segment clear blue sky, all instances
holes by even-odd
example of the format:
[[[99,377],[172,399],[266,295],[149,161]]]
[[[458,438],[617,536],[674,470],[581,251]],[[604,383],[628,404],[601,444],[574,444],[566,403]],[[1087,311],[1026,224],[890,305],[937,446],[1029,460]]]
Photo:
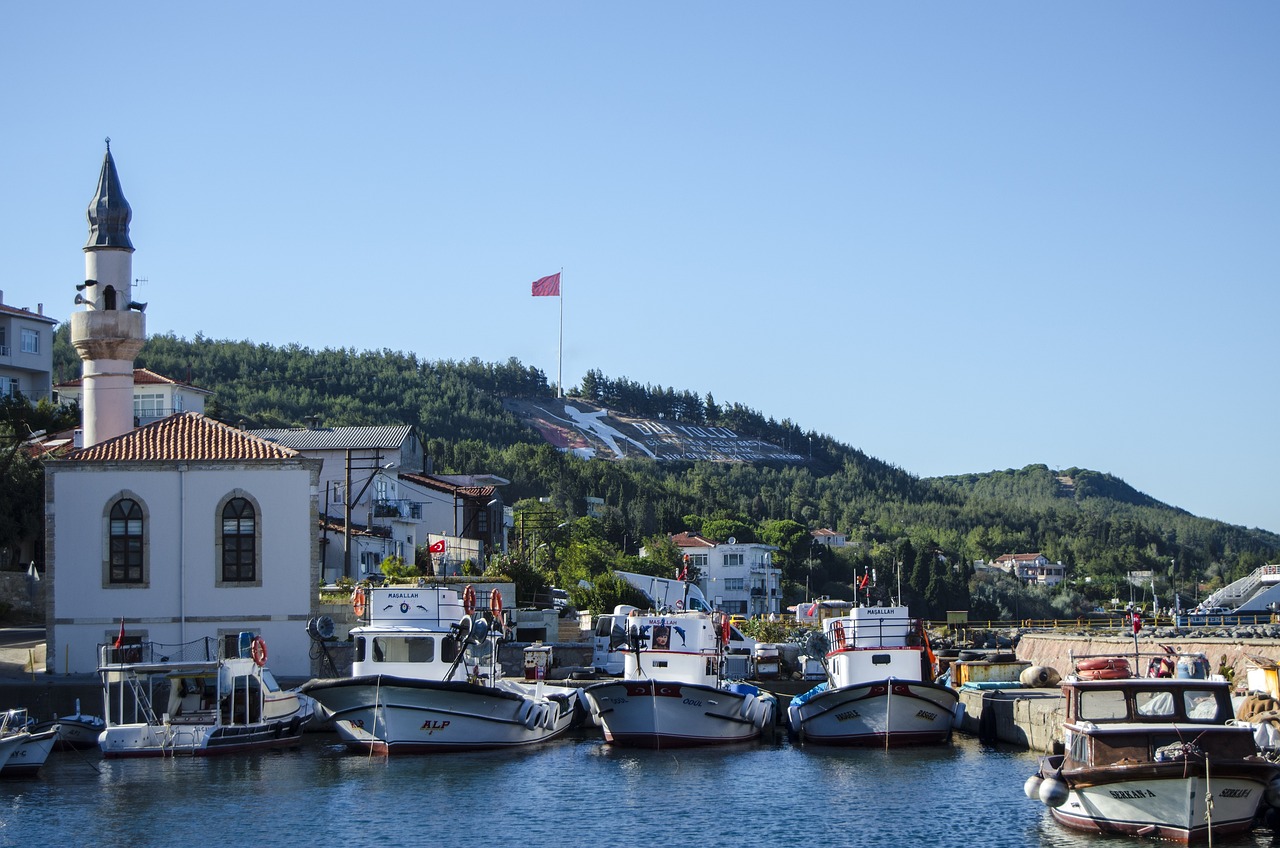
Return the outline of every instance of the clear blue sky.
[[[706,394],[820,431],[923,477],[1045,464],[1110,471],[1151,496],[1204,516],[1280,531],[1277,254],[1280,250],[1280,3],[1242,2],[724,3],[22,3],[9,7],[0,41],[3,114],[5,301],[66,319],[83,270],[84,216],[109,134],[133,217],[134,264],[150,332],[320,347],[408,350],[428,359],[519,360],[557,378],[558,301],[529,296],[532,279],[564,268],[564,382],[573,387],[586,370]]]

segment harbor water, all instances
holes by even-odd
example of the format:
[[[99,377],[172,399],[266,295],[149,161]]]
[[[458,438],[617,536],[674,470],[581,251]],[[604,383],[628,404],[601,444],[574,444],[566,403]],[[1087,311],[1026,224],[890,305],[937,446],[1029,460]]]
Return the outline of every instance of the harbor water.
[[[1036,754],[957,736],[951,745],[887,751],[798,747],[786,743],[662,751],[614,749],[588,733],[526,750],[385,758],[349,753],[332,734],[309,734],[297,750],[201,759],[109,760],[79,752],[54,753],[37,779],[0,781],[0,846],[155,846],[181,844],[236,845],[472,846],[476,844],[611,846],[694,840],[716,845],[943,846],[994,848],[1161,845],[1147,840],[1095,837],[1064,830],[1021,789],[1037,762]],[[1269,831],[1259,830],[1243,838],[1214,840],[1214,845],[1280,846]]]

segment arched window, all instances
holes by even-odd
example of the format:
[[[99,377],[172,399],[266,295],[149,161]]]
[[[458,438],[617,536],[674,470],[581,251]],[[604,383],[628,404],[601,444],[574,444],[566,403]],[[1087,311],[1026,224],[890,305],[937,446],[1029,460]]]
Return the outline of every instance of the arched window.
[[[143,583],[143,570],[144,530],[143,511],[136,501],[124,497],[112,506],[109,519],[110,525],[110,559],[109,582],[117,584]]]
[[[104,294],[104,308],[107,310],[115,310],[117,297],[116,292],[113,286],[109,285],[105,287]]]
[[[236,497],[227,502],[222,511],[222,582],[253,582],[257,580],[255,551],[256,523],[254,507],[246,498]]]

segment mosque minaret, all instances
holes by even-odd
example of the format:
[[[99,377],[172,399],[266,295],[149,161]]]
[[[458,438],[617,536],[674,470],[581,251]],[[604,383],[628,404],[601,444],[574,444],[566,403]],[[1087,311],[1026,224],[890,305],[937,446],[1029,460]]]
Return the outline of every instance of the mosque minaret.
[[[70,339],[82,361],[83,446],[88,447],[129,432],[134,428],[133,387],[134,359],[145,341],[144,305],[132,300],[132,244],[129,237],[131,210],[121,190],[109,138],[95,195],[88,207],[89,238],[85,246],[85,279],[74,302],[84,305],[86,310],[70,314]]]

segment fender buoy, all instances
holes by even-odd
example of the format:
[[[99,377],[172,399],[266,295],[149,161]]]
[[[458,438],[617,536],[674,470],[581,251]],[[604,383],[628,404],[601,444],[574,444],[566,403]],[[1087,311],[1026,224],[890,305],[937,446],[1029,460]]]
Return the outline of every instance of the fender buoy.
[[[471,615],[476,610],[476,592],[473,585],[469,585],[464,589],[463,596],[463,602],[464,610],[467,615]]]
[[[366,610],[366,597],[364,587],[357,586],[353,592],[352,597],[352,607],[354,615],[358,618],[363,618]]]
[[[250,655],[252,659],[257,666],[262,667],[266,664],[268,654],[265,642],[261,637],[255,637],[252,641],[250,651]]]
[[[558,712],[554,704],[548,702],[544,715],[544,719],[542,725],[545,729],[550,730],[554,729],[556,721],[558,717]]]
[[[832,647],[836,650],[844,650],[846,646],[846,639],[842,622],[837,621],[832,624]]]
[[[752,711],[756,703],[756,697],[752,694],[746,694],[740,707],[740,716],[744,719],[750,720]]]
[[[496,588],[491,590],[489,601],[489,610],[497,619],[501,619],[503,608],[501,592]]]

